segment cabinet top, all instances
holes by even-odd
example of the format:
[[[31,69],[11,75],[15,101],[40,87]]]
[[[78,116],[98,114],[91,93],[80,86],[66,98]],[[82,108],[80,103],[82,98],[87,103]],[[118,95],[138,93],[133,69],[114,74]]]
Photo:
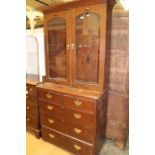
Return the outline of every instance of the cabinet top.
[[[39,75],[30,74],[26,74],[26,83],[29,84],[36,85],[41,82],[39,80]]]
[[[102,95],[100,94],[105,93],[103,92],[101,93],[101,92],[83,89],[75,88],[67,86],[61,85],[56,84],[52,83],[45,82],[45,83],[38,84],[37,87],[42,89],[46,89],[59,93],[65,93],[71,95],[75,95],[81,97],[85,97],[91,99],[97,99]]]
[[[39,9],[39,10],[46,14],[47,13],[49,13],[54,12],[61,11],[73,8],[84,6],[88,5],[101,4],[101,3],[104,4],[104,3],[113,5],[114,3],[115,5],[116,0],[78,0],[74,1],[65,3],[62,3],[57,5],[53,5],[46,7],[48,6],[40,8]]]

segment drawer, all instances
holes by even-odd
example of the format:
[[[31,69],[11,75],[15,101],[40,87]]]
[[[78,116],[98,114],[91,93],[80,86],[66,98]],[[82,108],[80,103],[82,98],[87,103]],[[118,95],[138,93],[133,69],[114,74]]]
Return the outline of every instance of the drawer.
[[[90,100],[82,98],[75,97],[67,95],[64,95],[63,98],[64,103],[63,101],[65,107],[72,108],[80,110],[91,113],[94,113],[96,104],[96,101],[94,100]]]
[[[38,120],[36,117],[31,116],[27,115],[26,118],[26,126],[32,128],[37,129],[39,127]]]
[[[26,114],[32,116],[38,115],[37,114],[37,106],[34,104],[26,103]]]
[[[29,95],[27,93],[26,98],[26,102],[29,103],[36,104],[37,100],[35,96]]]
[[[64,136],[62,135],[64,134],[59,134],[59,133],[52,130],[48,129],[44,127],[41,127],[41,131],[43,140],[47,141],[60,147],[66,149],[67,147],[67,141],[66,141]]]
[[[94,151],[95,153],[94,148],[92,145],[90,145],[86,144],[88,143],[83,143],[80,141],[67,137],[67,141],[68,143],[67,147],[69,148],[66,148],[77,155],[94,155]]]
[[[71,110],[67,108],[65,108],[63,114],[64,112],[65,119],[70,122],[74,122],[74,124],[81,124],[85,126],[87,128],[92,128],[90,129],[94,128],[95,120],[96,116],[95,118],[95,115],[93,115],[86,113],[82,111],[79,111],[72,109]]]
[[[95,137],[95,133],[92,128],[88,129],[84,128],[82,125],[76,124],[67,124],[65,121],[62,129],[62,132],[70,136],[71,136],[80,140],[82,140],[86,142],[91,143],[91,144],[94,143]]]
[[[76,140],[72,138],[62,134],[62,133],[54,131],[55,130],[51,130],[46,128],[42,128],[42,138],[47,141],[63,148],[67,150],[76,154],[77,155],[93,155],[94,151],[94,147],[93,146],[88,144],[81,141]]]
[[[47,101],[56,103],[61,104],[62,104],[62,95],[51,91],[40,89],[38,89],[39,100],[40,99]]]
[[[80,124],[84,126],[86,128],[90,128],[92,129],[94,127],[95,119],[96,118],[95,115],[88,114],[81,111],[79,111],[72,109],[65,108],[59,105],[50,103],[45,101],[41,101],[40,99],[39,104],[39,111],[42,112],[49,114],[51,115],[49,116],[54,116],[52,117],[58,116],[68,122],[74,122],[76,124]]]
[[[46,127],[51,128],[59,131],[63,131],[64,125],[64,120],[58,117],[57,117],[54,115],[49,114],[45,113],[40,113],[40,117],[41,125],[44,126],[48,126]]]
[[[26,94],[32,96],[36,96],[36,87],[34,85],[26,84]]]
[[[44,101],[39,100],[39,111],[41,112],[48,113],[52,115],[61,115],[59,116],[63,115],[62,112],[61,106],[56,104],[54,104]]]
[[[52,116],[48,114],[41,113],[40,118],[41,118],[41,122],[42,126],[46,126],[46,127],[54,129],[58,131],[74,137],[84,141],[86,141],[90,143],[93,143],[95,138],[95,133],[93,129],[92,128],[88,129],[87,129],[82,125],[81,125],[74,123],[75,124],[71,123],[70,123],[65,120],[55,116]]]

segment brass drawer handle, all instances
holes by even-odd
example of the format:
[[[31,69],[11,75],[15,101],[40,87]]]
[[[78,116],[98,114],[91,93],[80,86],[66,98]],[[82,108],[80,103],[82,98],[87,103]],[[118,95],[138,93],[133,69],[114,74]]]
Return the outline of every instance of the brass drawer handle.
[[[81,146],[74,144],[74,148],[79,151],[82,149]]]
[[[49,110],[53,110],[53,106],[49,105],[47,105],[47,109]]]
[[[29,118],[26,119],[28,123],[30,120],[30,118]]]
[[[73,114],[76,119],[80,119],[82,117],[81,114],[77,114],[75,113]]]
[[[66,46],[67,51],[68,50],[70,49],[70,45],[68,43]]]
[[[28,110],[31,108],[28,106],[25,108]]]
[[[49,132],[49,137],[53,139],[54,137],[55,139],[55,135],[54,135],[50,133]]]
[[[90,9],[91,8],[86,8],[85,11],[89,11]]]
[[[50,119],[48,119],[48,122],[52,124],[55,122],[54,120]]]
[[[81,106],[82,104],[82,102],[80,101],[74,101],[74,104],[77,106]]]
[[[71,50],[74,50],[75,44],[72,43],[71,46]]]
[[[51,93],[47,93],[46,96],[49,100],[50,99],[54,96],[52,96]]]
[[[79,134],[83,131],[81,129],[75,128],[74,127],[74,131],[78,134]]]

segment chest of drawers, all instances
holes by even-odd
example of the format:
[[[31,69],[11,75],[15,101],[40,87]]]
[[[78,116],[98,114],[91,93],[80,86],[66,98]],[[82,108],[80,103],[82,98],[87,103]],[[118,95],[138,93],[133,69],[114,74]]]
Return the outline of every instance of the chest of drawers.
[[[91,94],[87,91],[81,89],[79,92],[79,89],[67,87],[55,84],[44,83],[37,86],[38,88],[38,94],[39,108],[41,124],[42,138],[44,140],[52,143],[78,155],[97,155],[103,142],[104,131],[105,127],[106,115],[106,97],[105,93],[103,94],[97,94],[91,92]]]
[[[29,82],[27,82],[26,85],[26,127],[27,131],[31,132],[33,134],[38,138],[40,137],[40,128],[38,106],[37,95],[37,91],[36,84]]]

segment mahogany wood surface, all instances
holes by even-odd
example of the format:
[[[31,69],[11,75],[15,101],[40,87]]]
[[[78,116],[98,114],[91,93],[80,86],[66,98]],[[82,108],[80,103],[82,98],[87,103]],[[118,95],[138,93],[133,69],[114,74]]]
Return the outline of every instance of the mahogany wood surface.
[[[38,85],[37,84],[37,88],[41,88],[39,89],[40,91],[43,90],[47,91],[48,90],[49,92],[64,93],[71,95],[73,95],[79,97],[84,97],[90,99],[98,99],[100,97],[101,93],[102,92],[95,91],[91,91],[86,89],[82,89],[70,87],[66,86],[53,83],[46,82]]]
[[[36,116],[38,114],[37,107],[35,104],[27,103],[26,104],[26,114],[29,115]]]
[[[72,44],[74,44],[76,45],[76,38],[75,27],[76,29],[75,21],[75,17],[76,17],[81,14],[87,12],[87,8],[88,10],[88,12],[92,12],[98,15],[99,15],[100,19],[100,41],[99,46],[100,44],[99,51],[99,58],[98,62],[99,66],[98,67],[98,71],[99,75],[98,76],[97,83],[89,83],[89,81],[83,82],[81,80],[81,82],[77,79],[76,78],[76,60],[77,62],[76,53],[77,52],[76,49],[77,47],[75,46],[73,53],[71,54],[72,58],[71,57],[72,63],[72,82],[74,87],[89,89],[101,91],[105,90],[103,81],[104,75],[104,60],[106,56],[105,53],[106,48],[105,44],[106,40],[105,35],[106,37],[106,12],[107,8],[106,4],[100,4],[98,5],[88,6],[77,8],[72,11],[72,32],[71,41],[72,39]],[[93,67],[93,64],[90,65],[90,67],[88,61],[87,64],[83,63],[79,64],[82,65],[79,67],[83,68],[87,68],[85,67],[88,66],[88,69]],[[87,73],[87,70],[82,70],[84,73],[81,72],[81,74],[89,74],[90,78],[92,75],[96,73],[94,71],[90,72]],[[84,61],[85,63],[85,57],[83,56],[81,61]],[[93,53],[94,51],[97,55],[97,50],[96,53],[92,46]],[[86,52],[83,48],[83,52],[86,53]],[[90,52],[91,52],[89,48],[88,54]],[[84,35],[83,37],[83,42],[84,40]],[[96,65],[95,63],[94,66]]]
[[[38,8],[39,10],[45,13],[58,12],[58,11],[67,10],[73,8],[84,6],[98,4],[104,3],[108,3],[112,5],[115,4],[116,0],[76,0],[76,1],[65,3],[64,4],[52,5],[49,7],[44,7]]]
[[[112,9],[104,3],[97,4],[94,0],[93,5],[84,6],[76,8],[70,8],[69,10],[63,11],[63,9],[59,12],[56,13],[52,12],[49,14],[45,14],[45,22],[44,24],[45,34],[46,68],[46,81],[54,83],[62,84],[78,88],[94,90],[101,91],[101,92],[106,88],[105,77],[106,72],[105,70],[106,66],[105,62],[107,55],[107,49],[106,42],[110,42],[109,38],[107,37],[107,33],[110,26],[105,26],[108,21],[107,15],[108,16],[107,12]],[[54,70],[62,70],[60,65],[62,62],[59,55],[54,58],[57,60],[53,60],[53,64],[57,62],[58,65],[52,66],[49,61],[51,50],[49,39],[50,36],[49,33],[48,23],[53,20],[58,18],[64,19],[66,22],[66,53],[67,73],[66,79],[61,78],[61,76],[55,78],[50,76],[52,70],[49,68],[53,67],[53,74],[55,74]],[[83,29],[83,34],[88,29],[90,34],[85,34],[81,35],[81,45],[78,45],[83,47],[87,44],[87,48],[80,48],[81,55],[80,57],[76,54],[80,53],[76,50],[78,49],[77,40],[78,38],[75,30],[77,26],[76,23],[76,19],[79,15],[83,14],[87,14],[87,13],[93,16],[93,14],[99,17],[99,48],[95,43],[93,40],[95,37],[95,28],[90,30],[89,28]],[[80,80],[76,77],[80,77],[86,81]],[[57,37],[62,38],[61,33]],[[89,44],[92,46],[88,49]],[[94,70],[95,65],[98,67]],[[96,57],[97,60],[93,59]],[[100,49],[97,50],[96,47]],[[90,56],[93,54],[95,56]],[[61,53],[61,49],[59,52]],[[76,63],[79,62],[79,64]],[[98,57],[97,55],[98,52]]]
[[[38,107],[37,92],[36,83],[38,83],[38,81],[34,81],[34,77],[32,81],[30,80],[31,79],[27,80],[26,87],[26,127],[27,131],[29,131],[33,134],[38,138],[40,137],[40,122]]]
[[[43,139],[62,148],[69,150],[69,151],[78,155],[93,155],[94,153],[94,147],[91,147],[93,146],[89,144],[82,141],[80,141],[70,136],[68,136],[60,132],[56,131],[55,130],[43,127],[42,130],[43,135],[42,133],[42,135]]]
[[[33,116],[27,115],[26,118],[26,122],[27,126],[31,128],[38,129],[39,125],[38,124],[38,118]]]
[[[39,76],[34,74],[26,74],[26,83],[31,87],[35,86],[36,84],[40,83],[39,80]]]
[[[66,93],[61,93],[61,102],[56,101],[54,102],[50,100],[46,100],[44,96],[40,96],[39,101],[39,107],[41,119],[41,127],[44,141],[45,140],[51,142],[59,146],[60,146],[61,142],[63,139],[59,137],[58,140],[59,141],[57,144],[57,140],[48,140],[51,138],[48,138],[44,130],[44,128],[48,128],[51,130],[55,130],[56,132],[60,132],[68,136],[74,137],[75,138],[81,141],[83,141],[92,145],[95,152],[92,151],[92,155],[96,155],[99,153],[101,146],[103,142],[103,137],[106,133],[102,131],[105,131],[106,115],[106,93],[100,96],[101,97],[97,100],[92,101],[86,98],[82,100],[82,103],[87,105],[89,103],[94,108],[87,109],[87,106],[82,108],[79,107],[83,105],[82,104],[77,107],[71,106],[73,103],[73,99],[69,100],[64,98],[68,98],[68,94],[66,97]],[[72,148],[71,143],[69,147],[69,145],[65,147],[64,145],[64,148],[72,152],[75,152],[70,148]],[[72,95],[71,98],[75,98],[77,97]],[[39,86],[38,91],[42,90]],[[66,103],[68,104],[63,104]],[[85,154],[80,154],[83,155]]]
[[[106,123],[106,110],[108,83],[108,67],[109,59],[107,59],[110,42],[110,26],[112,3],[115,1],[99,0],[79,0],[81,1],[72,2],[42,9],[44,13],[45,19],[44,23],[45,35],[46,76],[45,81],[41,84],[37,85],[38,94],[39,110],[41,117],[41,127],[43,140],[50,142],[67,150],[78,155],[98,155],[100,151],[105,135]],[[55,25],[49,26],[50,23],[55,23],[58,28],[56,32],[54,26]],[[63,68],[62,63],[66,62],[67,69]],[[64,32],[66,32],[66,38],[64,38]],[[94,24],[94,26],[88,25],[90,24]],[[55,47],[55,50],[50,48]],[[57,20],[58,18],[64,20]],[[66,45],[66,50],[65,47],[64,42]]]
[[[39,102],[40,106],[40,115],[44,117],[43,115],[45,115],[51,117],[52,119],[56,119],[55,118],[59,120],[59,121],[71,123],[76,125],[76,124],[80,126],[80,125],[84,127],[85,128],[89,128],[87,129],[92,128],[93,130],[93,126],[95,122],[94,116],[91,114],[86,113],[81,111],[76,110],[76,111],[71,109],[67,109],[63,107],[63,109],[61,106],[54,104],[41,101]],[[48,106],[52,106],[53,108],[51,111],[50,109],[49,111]],[[64,119],[64,115],[66,116]],[[71,112],[68,112],[69,111]]]
[[[70,62],[66,60],[70,59],[69,56],[69,50],[65,49],[63,50],[66,50],[66,55],[65,59],[63,56],[64,61],[66,62],[66,76],[65,78],[61,78],[57,77],[58,78],[52,78],[50,75],[52,70],[50,68],[53,66],[51,65],[50,64],[50,52],[53,52],[49,49],[51,48],[50,44],[50,37],[48,29],[48,22],[55,19],[55,18],[59,18],[65,20],[66,22],[66,27],[68,27],[69,23],[68,15],[67,11],[61,11],[56,14],[55,13],[45,16],[44,22],[45,42],[45,46],[46,54],[45,52],[46,58],[45,56],[46,64],[46,81],[51,82],[53,82],[66,85],[69,84],[69,80],[70,76],[69,77],[70,68],[69,70],[70,64]],[[59,59],[63,57],[61,55],[65,52],[60,50],[56,53],[60,54],[57,56],[57,60],[54,61],[59,61],[56,63],[61,64],[62,64],[62,60],[61,59]],[[69,44],[69,30],[70,29],[66,28],[66,40],[65,44]],[[56,66],[55,64],[55,69],[57,66],[57,70],[58,74],[60,74],[62,73],[58,71],[60,70],[61,72],[61,66],[63,66],[64,65],[60,65]],[[57,34],[57,36],[60,40],[62,38],[61,33]]]
[[[89,128],[91,129],[87,129],[82,126],[81,126],[77,124],[75,125],[74,123],[62,122],[58,120],[54,119],[55,121],[55,123],[51,124],[46,118],[45,121],[43,117],[42,119],[43,119],[41,123],[42,123],[42,126],[49,127],[56,130],[68,135],[69,135],[78,139],[80,139],[89,143],[94,143],[95,135],[93,129]],[[77,131],[80,131],[80,133],[75,132]]]

